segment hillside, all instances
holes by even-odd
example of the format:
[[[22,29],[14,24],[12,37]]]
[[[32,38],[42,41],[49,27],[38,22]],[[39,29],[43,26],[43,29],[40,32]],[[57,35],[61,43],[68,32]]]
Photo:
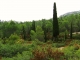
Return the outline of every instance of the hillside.
[[[78,11],[76,11],[68,12],[60,16],[61,17],[67,16],[73,14],[80,14],[80,10]]]

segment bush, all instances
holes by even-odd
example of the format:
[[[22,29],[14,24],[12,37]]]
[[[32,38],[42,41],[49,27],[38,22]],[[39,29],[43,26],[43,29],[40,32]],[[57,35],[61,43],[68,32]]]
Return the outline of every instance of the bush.
[[[49,40],[45,43],[50,44],[54,43],[52,42],[54,41]]]
[[[44,32],[40,26],[37,26],[36,29],[36,38],[40,41],[44,42],[45,41],[44,38]]]
[[[14,33],[15,34],[11,34],[11,35],[7,41],[7,43],[12,44],[13,44],[18,40],[21,38],[16,34]]]
[[[29,51],[23,51],[22,54],[18,53],[16,57],[13,57],[14,60],[30,60],[30,59],[32,55],[33,54]]]
[[[1,59],[3,60],[30,60],[30,58],[32,55],[33,54],[29,51],[23,51],[21,55],[19,52],[16,56],[11,58],[7,57],[8,58],[4,57]]]
[[[64,51],[65,58],[68,60],[71,58],[72,59],[73,58],[75,54],[74,55],[75,51],[74,46],[69,46],[65,48],[64,47],[63,53]]]
[[[52,45],[53,47],[57,47],[57,48],[65,46],[65,43],[53,43]]]
[[[33,50],[32,55],[33,53],[33,58],[30,59],[33,60],[61,60],[59,59],[63,60],[64,58],[63,59],[64,53],[58,50],[55,50],[51,47],[47,47],[49,48],[42,48]]]
[[[80,46],[80,40],[74,40],[70,42],[69,46],[73,46],[75,44],[79,44]]]
[[[20,44],[24,43],[24,40],[23,39],[19,39],[14,42]]]
[[[18,44],[10,45],[9,44],[3,45],[4,44],[0,45],[1,46],[0,49],[0,56],[5,57],[11,57],[15,56],[18,52],[21,53],[26,50],[28,49],[22,45]]]
[[[21,38],[16,34],[14,33],[15,34],[11,34],[11,37],[10,35],[9,40],[17,40]]]
[[[42,42],[37,39],[35,39],[33,43],[34,44],[38,45],[42,45],[44,43]]]
[[[80,34],[74,34],[73,37],[73,39],[80,39]]]
[[[35,31],[31,30],[30,32],[31,40],[35,40],[37,36]]]
[[[80,59],[80,49],[75,52],[75,56],[79,59]]]

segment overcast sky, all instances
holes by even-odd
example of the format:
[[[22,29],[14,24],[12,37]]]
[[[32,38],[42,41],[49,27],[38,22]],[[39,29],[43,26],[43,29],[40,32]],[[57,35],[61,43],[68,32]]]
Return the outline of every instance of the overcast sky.
[[[80,1],[78,0],[0,0],[0,20],[8,20],[6,21],[13,19],[11,20],[20,21],[27,21],[36,20],[45,19],[43,18],[47,19],[52,18],[53,14],[53,3],[56,2],[57,10],[57,12],[58,16],[59,16],[65,13],[73,11],[77,11],[80,10]]]

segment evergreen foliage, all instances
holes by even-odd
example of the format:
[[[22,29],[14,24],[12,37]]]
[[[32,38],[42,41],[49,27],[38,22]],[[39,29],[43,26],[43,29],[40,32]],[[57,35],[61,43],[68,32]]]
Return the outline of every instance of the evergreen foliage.
[[[32,30],[36,31],[35,28],[35,21],[33,19],[32,26]]]
[[[44,32],[44,38],[46,43],[47,41],[46,35],[47,31],[46,33],[46,29],[45,25],[46,27],[45,20],[42,20],[43,24],[42,22],[42,28]]]
[[[71,21],[71,26],[70,35],[70,39],[72,39],[72,23]]]
[[[53,13],[53,37],[56,38],[59,34],[59,29],[57,16],[56,3],[54,1]]]
[[[22,28],[22,37],[25,41],[26,37],[26,32],[24,26]]]

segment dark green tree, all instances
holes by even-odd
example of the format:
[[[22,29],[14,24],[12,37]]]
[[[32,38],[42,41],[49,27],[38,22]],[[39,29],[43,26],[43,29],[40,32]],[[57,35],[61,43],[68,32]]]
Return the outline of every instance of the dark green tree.
[[[16,23],[16,22],[11,20],[9,24],[8,25],[7,29],[8,29],[7,33],[8,31],[8,34],[12,35],[10,34],[16,33],[17,29],[18,29]]]
[[[28,26],[27,33],[27,37],[29,41],[31,40],[30,31],[31,33],[31,28],[32,27]],[[34,30],[33,29],[33,31],[34,31]]]
[[[2,29],[1,27],[3,34],[3,38],[7,37],[8,39],[10,35],[14,33],[16,33],[17,29],[18,29],[16,23],[17,22],[11,21],[9,22],[5,21],[4,23],[3,21]]]
[[[59,28],[57,16],[56,3],[54,1],[53,12],[53,37],[56,38],[57,38],[57,37],[59,34]],[[53,39],[52,38],[52,40],[53,40]]]
[[[46,27],[45,23],[45,19],[43,19],[42,22],[42,28],[44,32],[44,37],[46,43],[47,41],[47,39],[46,36],[47,38],[46,33],[47,33],[46,29],[45,25]]]
[[[25,28],[26,27],[22,26],[22,37],[25,41],[26,37],[26,33]]]
[[[32,30],[35,31],[36,31],[35,26],[35,21],[33,19],[32,26]]]
[[[70,34],[70,39],[72,39],[72,23],[71,21],[71,25]]]

